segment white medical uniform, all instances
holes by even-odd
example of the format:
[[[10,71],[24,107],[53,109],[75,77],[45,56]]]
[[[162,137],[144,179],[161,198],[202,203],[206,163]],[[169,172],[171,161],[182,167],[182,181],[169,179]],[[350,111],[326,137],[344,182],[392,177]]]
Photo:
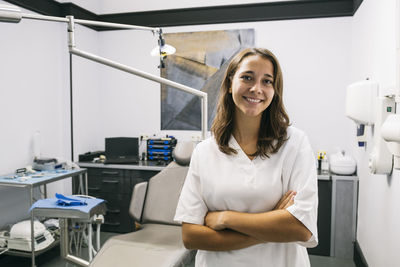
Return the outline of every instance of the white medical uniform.
[[[256,157],[251,161],[242,150],[233,136],[230,138],[229,146],[237,150],[238,154],[228,155],[221,153],[213,136],[197,145],[193,153],[188,174],[180,196],[175,216],[175,221],[204,225],[204,219],[208,211],[220,211],[229,210],[250,213],[257,213],[271,211],[284,194],[289,190],[297,191],[294,204],[286,209],[299,220],[311,231],[312,236],[308,242],[276,243],[272,242],[260,244],[237,250],[217,252],[213,251],[199,250],[196,257],[195,267],[233,267],[240,266],[263,267],[269,266],[274,267],[298,267],[310,266],[306,247],[313,247],[318,244],[317,229],[317,210],[318,202],[316,164],[312,149],[305,134],[292,126],[288,126],[288,139],[277,152],[268,158]]]

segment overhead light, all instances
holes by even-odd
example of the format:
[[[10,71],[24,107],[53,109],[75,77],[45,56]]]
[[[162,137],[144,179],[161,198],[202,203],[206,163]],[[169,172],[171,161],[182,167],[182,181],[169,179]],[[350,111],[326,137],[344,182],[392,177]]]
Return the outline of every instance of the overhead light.
[[[158,57],[160,58],[160,63],[159,68],[165,68],[164,60],[166,56],[174,54],[176,51],[176,49],[170,45],[165,44],[165,40],[162,35],[162,31],[160,28],[158,31],[159,37],[158,42],[158,46],[152,49],[151,53],[151,56]]]
[[[157,57],[159,56],[163,57],[174,54],[176,51],[176,50],[173,46],[166,44],[165,44],[161,47],[161,49],[159,45],[155,47],[151,50],[151,56]]]

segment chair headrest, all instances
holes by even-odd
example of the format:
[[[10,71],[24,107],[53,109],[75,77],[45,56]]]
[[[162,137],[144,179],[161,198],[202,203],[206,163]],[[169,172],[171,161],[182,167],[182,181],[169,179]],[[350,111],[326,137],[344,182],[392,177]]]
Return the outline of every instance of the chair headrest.
[[[185,166],[189,165],[192,153],[195,147],[195,143],[191,141],[180,141],[182,142],[178,142],[173,151],[173,156],[177,164]]]

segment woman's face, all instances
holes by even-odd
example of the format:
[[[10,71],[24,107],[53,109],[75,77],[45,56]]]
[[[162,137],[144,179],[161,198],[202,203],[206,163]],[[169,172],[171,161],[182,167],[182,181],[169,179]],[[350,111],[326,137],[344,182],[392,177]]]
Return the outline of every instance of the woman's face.
[[[233,100],[236,106],[236,111],[246,116],[254,117],[261,116],[262,112],[269,106],[273,99],[274,93],[273,83],[274,79],[273,75],[274,71],[273,65],[271,61],[258,55],[252,55],[243,59],[232,79],[231,86],[229,91],[232,95]]]

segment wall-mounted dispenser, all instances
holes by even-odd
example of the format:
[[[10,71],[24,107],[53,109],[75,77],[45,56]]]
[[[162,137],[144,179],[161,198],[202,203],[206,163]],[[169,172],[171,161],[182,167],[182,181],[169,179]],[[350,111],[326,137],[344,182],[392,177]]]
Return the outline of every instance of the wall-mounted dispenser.
[[[346,96],[346,116],[356,122],[357,126],[357,139],[359,147],[365,146],[366,141],[366,136],[365,125],[373,125],[375,120],[375,111],[376,99],[378,95],[378,90],[379,86],[377,82],[369,80],[363,80],[365,81],[356,82],[352,84],[347,87]]]
[[[385,121],[382,126],[381,133],[384,140],[388,142],[387,144],[388,148],[390,151],[394,156],[393,163],[393,167],[396,169],[400,169],[400,114],[390,114]]]
[[[365,146],[366,138],[365,126],[373,126],[373,148],[369,158],[369,164],[370,172],[374,174],[389,174],[392,172],[393,162],[393,158],[392,154],[389,150],[387,144],[381,134],[383,124],[387,119],[389,115],[393,115],[395,111],[395,105],[394,98],[389,96],[379,96],[379,86],[377,82],[369,80],[365,80],[351,84],[347,87],[346,102],[346,116],[355,121],[357,125],[357,138],[359,146]],[[400,157],[400,149],[398,154]]]
[[[369,164],[370,172],[374,174],[391,174],[393,167],[393,158],[392,154],[389,150],[387,144],[383,138],[383,124],[389,116],[393,115],[395,111],[395,103],[393,97],[383,96],[376,97],[376,98],[374,126],[373,149],[370,155],[369,160]]]

